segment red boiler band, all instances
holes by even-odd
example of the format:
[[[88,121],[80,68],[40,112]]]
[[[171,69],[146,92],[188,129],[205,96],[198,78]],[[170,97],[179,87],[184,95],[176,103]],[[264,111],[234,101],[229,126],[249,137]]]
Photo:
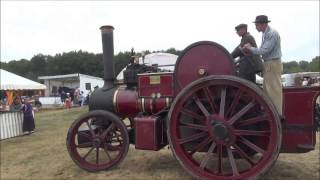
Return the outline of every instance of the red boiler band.
[[[117,113],[123,116],[129,117],[133,117],[137,115],[140,112],[145,112],[150,114],[154,114],[158,112],[159,112],[165,108],[170,107],[171,101],[172,103],[172,98],[168,97],[152,98],[143,98],[138,96],[138,92],[136,90],[132,89],[128,89],[124,87],[120,86],[114,93],[113,98],[113,103],[116,114]]]

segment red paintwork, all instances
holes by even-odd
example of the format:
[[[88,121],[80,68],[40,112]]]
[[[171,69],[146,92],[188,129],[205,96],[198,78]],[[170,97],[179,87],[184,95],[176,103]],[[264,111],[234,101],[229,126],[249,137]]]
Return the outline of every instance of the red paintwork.
[[[122,116],[127,117],[134,117],[140,112],[146,112],[152,114],[156,113],[165,108],[169,105],[169,101],[171,101],[171,98],[140,98],[136,90],[132,90],[123,88],[119,88],[115,94],[114,100],[115,100],[114,104],[116,113]]]
[[[138,75],[138,80],[139,90],[138,88],[139,97],[152,97],[152,94],[155,94],[160,93],[161,96],[159,97],[172,97],[174,96],[173,85],[173,73],[171,72],[167,73],[162,73],[142,74]],[[154,84],[150,83],[150,78],[154,77],[158,77],[156,76],[160,77],[160,81],[159,84]]]
[[[145,98],[143,102],[144,102],[144,111],[142,112],[148,112],[152,114],[154,114],[158,112],[164,108],[167,107],[166,100],[165,98],[159,98],[155,99],[149,98]]]
[[[317,96],[319,96],[320,87],[292,87],[283,89],[284,101],[284,106],[283,104],[285,119],[283,123],[283,139],[281,151],[282,152],[290,153],[305,152],[312,150],[304,147],[314,147],[316,143],[316,134],[314,130],[311,130],[314,125],[314,114],[313,110],[315,106],[315,101]],[[140,112],[147,112],[153,114],[158,112],[167,106],[165,98],[143,98],[139,98],[137,91],[120,88],[116,98],[116,105],[117,113],[126,116],[134,117]],[[288,129],[291,125],[298,126],[303,126],[309,128],[304,130]],[[146,85],[144,88],[139,87],[139,89],[146,89],[142,92],[151,92],[156,89],[155,86],[151,86],[149,91]],[[166,83],[170,84],[170,78],[163,78]],[[148,79],[148,75],[146,74],[140,77],[145,80]],[[141,79],[142,84],[146,83]],[[165,76],[173,75],[169,73]],[[142,108],[142,102],[144,106]],[[162,84],[162,78],[161,81]]]
[[[136,90],[131,90],[123,88],[120,87],[115,95],[113,95],[117,97],[112,98],[115,100],[114,105],[116,107],[114,107],[117,113],[123,116],[129,117],[133,117],[139,112],[141,112],[141,104],[139,100],[138,102],[138,94]]]
[[[134,122],[135,134],[135,149],[154,150],[158,150],[167,145],[167,142],[165,134],[165,130],[163,122],[163,120],[156,116],[141,116],[143,117],[138,117],[134,118],[135,124]]]
[[[225,48],[218,44],[213,42],[203,41],[192,44],[185,49],[179,57],[176,63],[175,70],[174,78],[175,82],[175,91],[177,95],[180,90],[188,84],[202,77],[198,73],[199,69],[204,69],[206,73],[206,76],[211,75],[235,75],[235,70],[234,63],[232,58]]]
[[[283,140],[281,152],[293,153],[302,152],[307,152],[313,149],[303,148],[304,147],[314,147],[316,143],[316,132],[311,128],[316,127],[314,120],[314,111],[315,103],[316,99],[320,92],[320,87],[318,86],[316,87],[297,87],[285,88],[283,89],[284,101],[284,110],[285,120],[283,124]],[[306,129],[296,130],[298,129],[288,129],[293,125],[297,127],[302,126],[306,127]]]

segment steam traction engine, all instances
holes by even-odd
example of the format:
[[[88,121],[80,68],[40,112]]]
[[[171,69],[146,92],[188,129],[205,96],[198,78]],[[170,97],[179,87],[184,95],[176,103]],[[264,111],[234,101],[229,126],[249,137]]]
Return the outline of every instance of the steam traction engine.
[[[319,96],[319,87],[301,88],[287,88],[283,90],[284,100],[284,119],[280,119],[274,106],[270,100],[257,85],[235,76],[235,69],[233,59],[225,48],[216,43],[208,41],[197,42],[187,47],[178,58],[174,72],[159,72],[155,70],[148,72],[135,71],[134,67],[124,72],[124,84],[120,85],[115,83],[113,56],[113,26],[101,26],[103,46],[104,72],[105,83],[103,87],[94,91],[89,102],[89,112],[75,120],[68,131],[67,142],[67,147],[72,160],[80,167],[89,171],[96,171],[109,169],[121,162],[126,155],[130,144],[135,144],[135,149],[158,150],[169,144],[174,155],[182,166],[196,178],[205,179],[255,179],[264,174],[275,162],[280,152],[292,153],[307,152],[314,149],[316,137],[315,133],[314,110],[316,97]]]

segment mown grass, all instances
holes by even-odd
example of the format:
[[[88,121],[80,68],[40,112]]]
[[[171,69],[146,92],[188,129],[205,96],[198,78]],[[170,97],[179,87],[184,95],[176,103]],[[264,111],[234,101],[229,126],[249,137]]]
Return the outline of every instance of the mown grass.
[[[17,137],[1,141],[1,166],[0,179],[96,179],[131,179],[135,180],[146,179],[178,179],[189,180],[193,179],[179,164],[173,156],[170,149],[165,148],[157,152],[149,151],[137,150],[131,145],[127,156],[120,165],[110,170],[93,173],[88,172],[81,169],[75,165],[69,156],[66,147],[66,140],[67,132],[72,122],[83,113],[87,112],[87,108],[76,108],[69,110],[61,110],[38,112],[35,117],[36,123],[36,132],[30,135]],[[320,178],[319,149],[319,133],[318,133],[316,150],[302,154],[280,154],[279,158],[274,167],[261,179],[272,180],[292,180],[296,179],[317,180]]]

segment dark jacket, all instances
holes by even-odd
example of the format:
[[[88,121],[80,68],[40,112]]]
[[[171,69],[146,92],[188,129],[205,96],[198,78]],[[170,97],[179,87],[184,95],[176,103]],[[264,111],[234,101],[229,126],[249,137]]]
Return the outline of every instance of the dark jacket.
[[[28,103],[24,103],[26,104],[23,106],[23,112],[24,116],[33,116],[32,109],[33,111],[32,105]]]
[[[263,67],[262,61],[259,55],[248,54],[248,55],[243,54],[239,48],[239,47],[243,47],[246,43],[250,43],[253,47],[257,47],[257,45],[253,36],[248,32],[242,37],[240,44],[237,46],[231,54],[233,58],[241,57],[240,58],[239,71],[240,75],[242,73],[257,73],[262,71]]]

